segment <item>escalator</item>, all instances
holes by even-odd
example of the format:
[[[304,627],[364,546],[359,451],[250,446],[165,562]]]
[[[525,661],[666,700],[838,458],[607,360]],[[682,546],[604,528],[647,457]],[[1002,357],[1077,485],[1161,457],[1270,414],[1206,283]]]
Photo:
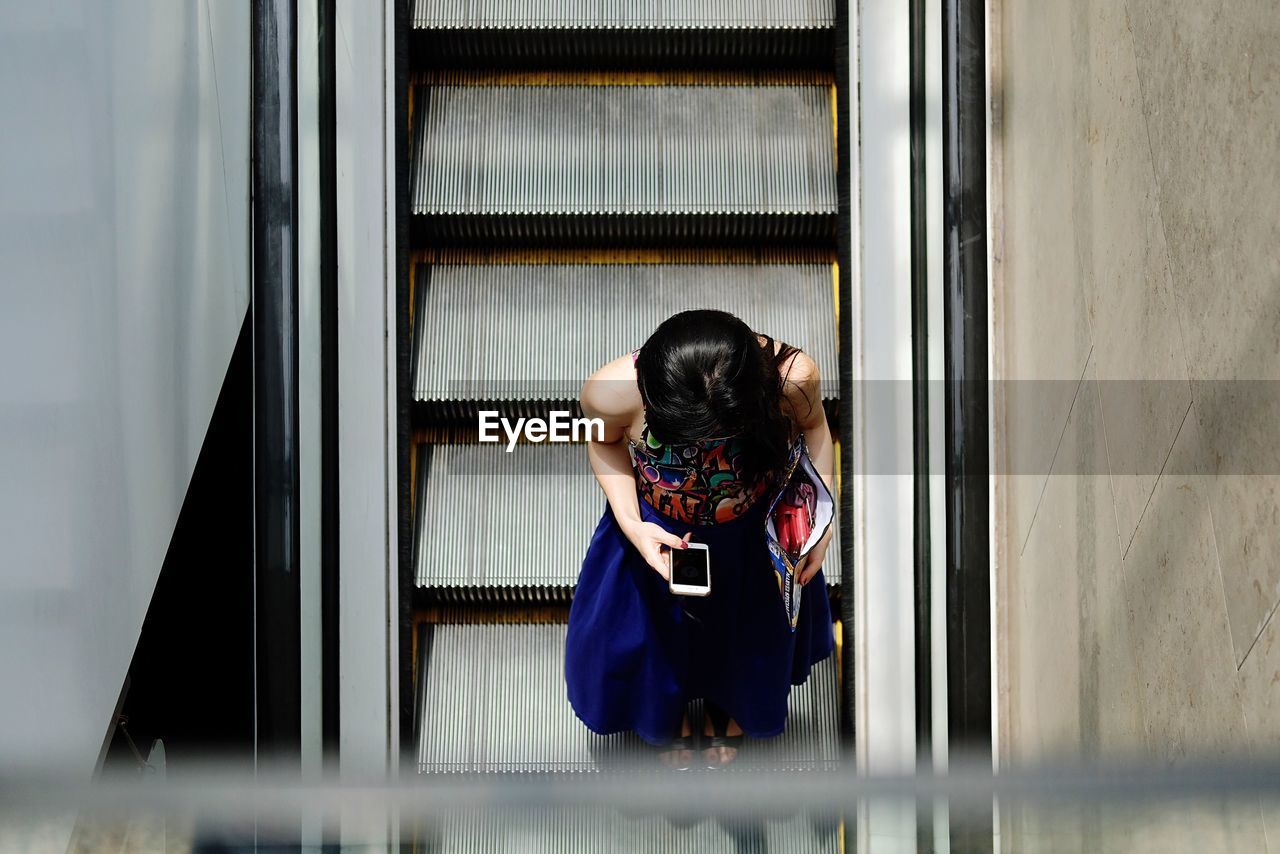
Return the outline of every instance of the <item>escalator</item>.
[[[417,2],[411,12],[410,130],[411,495],[413,599],[414,757],[420,774],[606,774],[643,751],[635,736],[596,736],[577,720],[565,697],[563,659],[567,612],[581,559],[605,504],[582,444],[519,443],[508,453],[477,442],[477,413],[490,410],[514,419],[571,411],[585,376],[601,364],[639,346],[662,318],[688,307],[718,307],[812,355],[822,372],[822,396],[834,432],[840,416],[838,309],[836,235],[842,224],[837,187],[837,92],[834,73],[835,7],[833,0],[744,0],[740,2]],[[593,851],[621,844],[640,850],[840,850],[838,824],[802,816],[750,825],[706,821],[679,827],[658,817],[596,812],[510,818],[501,827],[461,812],[420,839],[431,851],[544,849]],[[822,770],[841,762],[839,646],[790,697],[788,729],[780,738],[747,743],[731,773],[760,769]],[[833,597],[840,597],[839,531],[824,566]]]

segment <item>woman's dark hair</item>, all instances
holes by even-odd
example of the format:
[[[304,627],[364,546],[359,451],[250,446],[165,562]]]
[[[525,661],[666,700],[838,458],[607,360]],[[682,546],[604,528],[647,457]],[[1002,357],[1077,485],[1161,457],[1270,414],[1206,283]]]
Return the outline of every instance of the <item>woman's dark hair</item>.
[[[719,310],[689,310],[675,314],[662,322],[641,348],[635,364],[638,384],[646,409],[645,420],[652,435],[664,444],[688,443],[739,434],[743,445],[743,475],[749,479],[782,469],[786,462],[792,438],[792,421],[781,407],[784,380],[778,368],[799,350],[783,342],[774,355],[774,339],[759,335],[735,315]],[[759,337],[767,339],[762,347]]]

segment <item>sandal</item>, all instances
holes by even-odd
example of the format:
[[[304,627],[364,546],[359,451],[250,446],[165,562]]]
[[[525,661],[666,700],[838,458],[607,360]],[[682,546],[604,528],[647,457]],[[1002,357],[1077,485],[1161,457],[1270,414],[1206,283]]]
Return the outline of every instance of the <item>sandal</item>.
[[[705,767],[711,770],[722,769],[734,761],[741,747],[744,737],[742,733],[735,735],[728,735],[728,728],[730,717],[729,713],[707,699],[705,703],[705,713],[707,720],[711,722],[713,734],[709,736],[705,736],[701,748],[704,755]],[[706,751],[720,748],[728,748],[734,751],[733,757],[723,761],[712,761],[706,759]]]
[[[693,752],[698,748],[697,737],[690,726],[690,733],[675,736],[670,742],[660,746],[654,746],[654,750],[658,755],[662,764],[670,770],[686,771],[691,769]],[[690,758],[685,760],[679,760],[669,763],[664,759],[669,756],[675,756],[684,751],[688,752]]]

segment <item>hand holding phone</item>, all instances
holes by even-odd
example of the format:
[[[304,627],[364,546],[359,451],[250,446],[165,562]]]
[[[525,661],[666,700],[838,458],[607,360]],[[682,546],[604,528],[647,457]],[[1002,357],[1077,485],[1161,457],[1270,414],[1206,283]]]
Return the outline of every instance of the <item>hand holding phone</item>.
[[[624,534],[648,565],[665,580],[669,580],[670,563],[665,553],[670,549],[682,549],[682,539],[652,522],[637,520],[631,523],[620,523]]]
[[[708,596],[710,592],[709,549],[706,544],[689,542],[686,548],[669,550],[667,554],[669,569],[669,588],[673,594],[688,596]]]

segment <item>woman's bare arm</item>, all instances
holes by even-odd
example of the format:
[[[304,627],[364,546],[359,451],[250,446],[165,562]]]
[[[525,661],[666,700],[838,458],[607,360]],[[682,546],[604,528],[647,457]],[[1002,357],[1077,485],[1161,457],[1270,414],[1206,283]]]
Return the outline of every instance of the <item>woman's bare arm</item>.
[[[604,365],[586,380],[581,390],[580,401],[584,417],[600,419],[604,426],[602,441],[588,441],[588,456],[590,464],[623,533],[637,548],[652,568],[665,578],[668,572],[661,546],[680,547],[682,540],[652,523],[644,522],[641,516],[634,472],[625,440],[626,430],[635,420],[641,406],[630,363],[630,354]]]
[[[600,368],[585,381],[580,393],[580,402],[584,417],[601,419],[604,426],[602,440],[588,442],[588,455],[592,469],[619,523],[624,524],[641,521],[633,471],[624,439],[627,430],[637,414],[638,392],[633,395],[627,388],[624,359],[616,359]]]

